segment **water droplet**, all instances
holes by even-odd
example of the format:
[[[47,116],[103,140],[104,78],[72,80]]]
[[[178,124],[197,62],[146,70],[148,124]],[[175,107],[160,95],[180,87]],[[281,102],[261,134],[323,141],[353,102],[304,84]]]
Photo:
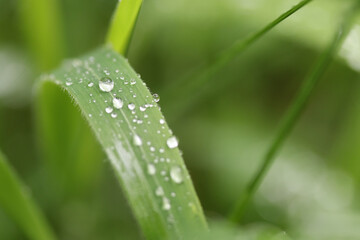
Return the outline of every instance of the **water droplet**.
[[[106,107],[105,109],[106,113],[111,113],[113,110],[114,109],[110,107]]]
[[[153,96],[155,102],[159,102],[160,100],[160,98],[158,94],[155,93],[151,96]]]
[[[123,106],[123,100],[119,98],[114,98],[113,100],[113,104],[114,108],[119,109],[121,109]]]
[[[163,188],[161,186],[157,187],[157,189],[155,190],[155,194],[158,196],[163,196],[164,194]]]
[[[88,114],[88,115],[91,119],[92,115],[92,114]]]
[[[179,184],[183,182],[183,177],[181,168],[179,166],[175,166],[171,168],[170,172],[170,176],[171,178],[174,182]]]
[[[163,207],[162,205],[163,210],[170,210],[171,208],[170,200],[168,198],[164,197],[163,198]]]
[[[148,172],[150,175],[154,175],[156,172],[156,167],[152,164],[148,164],[147,168]]]
[[[139,146],[143,145],[142,144],[142,140],[139,136],[135,134],[133,137],[133,141],[134,145]]]
[[[144,112],[146,109],[146,107],[144,105],[139,107],[140,111]]]
[[[130,110],[134,110],[136,106],[135,105],[134,103],[130,103],[129,102],[128,107]]]
[[[117,113],[111,113],[111,117],[114,118],[118,117],[117,116]]]
[[[91,82],[88,84],[88,87],[92,87],[94,84],[95,83]]]
[[[66,86],[70,86],[74,83],[70,82],[66,82],[66,84],[65,82]]]
[[[176,137],[174,136],[173,136],[167,139],[167,146],[171,149],[178,147],[178,141]]]
[[[130,81],[130,85],[132,85],[136,84],[136,80],[135,79],[131,79]]]
[[[101,91],[106,92],[110,92],[114,87],[114,83],[112,79],[108,77],[104,77],[100,79],[99,83],[99,87]]]
[[[165,120],[164,119],[160,119],[159,123],[160,121],[160,124],[164,124],[165,122]]]

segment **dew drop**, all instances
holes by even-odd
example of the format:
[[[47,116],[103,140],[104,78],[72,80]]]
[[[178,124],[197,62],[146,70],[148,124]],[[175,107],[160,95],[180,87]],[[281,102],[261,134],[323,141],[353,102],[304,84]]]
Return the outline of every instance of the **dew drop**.
[[[163,198],[163,207],[162,205],[163,210],[170,210],[171,208],[170,200],[168,198],[164,197]]]
[[[164,194],[163,188],[160,186],[158,187],[157,188],[155,191],[156,196],[163,196]]]
[[[158,94],[155,93],[151,96],[153,96],[155,102],[159,102],[160,100],[160,98]]]
[[[91,82],[88,84],[88,87],[92,87],[94,84],[95,83]]]
[[[74,83],[70,82],[66,82],[66,84],[65,82],[66,86],[70,86]]]
[[[181,168],[179,166],[175,166],[171,168],[170,172],[170,176],[173,181],[178,184],[182,183],[183,181],[183,177]]]
[[[147,167],[148,172],[150,175],[154,175],[156,172],[156,167],[152,164],[148,164]]]
[[[117,116],[117,113],[111,113],[111,117],[114,118],[118,117]]]
[[[135,79],[131,79],[130,81],[130,85],[132,85],[136,84],[136,80]]]
[[[173,136],[167,139],[167,146],[171,149],[178,147],[178,141],[176,137],[174,136]]]
[[[133,137],[133,141],[134,145],[139,146],[143,145],[142,144],[142,140],[139,136],[135,134]]]
[[[106,107],[105,109],[106,113],[111,113],[113,110],[114,109],[110,107]]]
[[[160,124],[164,124],[165,122],[165,120],[164,119],[160,119],[159,123],[160,121]]]
[[[114,108],[119,109],[121,109],[123,106],[123,100],[119,98],[114,98],[113,100],[113,104]]]
[[[129,102],[128,107],[130,110],[134,110],[136,106],[135,105],[134,103],[130,103]]]
[[[114,87],[114,83],[112,79],[108,77],[104,77],[100,79],[99,83],[99,87],[101,91],[106,92],[110,92]]]

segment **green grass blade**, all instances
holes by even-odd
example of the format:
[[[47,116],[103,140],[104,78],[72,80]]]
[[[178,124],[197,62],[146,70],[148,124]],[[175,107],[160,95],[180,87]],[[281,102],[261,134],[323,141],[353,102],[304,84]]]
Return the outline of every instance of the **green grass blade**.
[[[5,159],[5,158],[0,151],[0,206],[23,230],[30,239],[37,240],[51,240],[55,238],[51,230],[44,217],[36,206],[24,187],[14,172],[8,164]]]
[[[360,6],[360,2],[356,1],[356,6],[351,9],[349,13],[347,13],[345,18],[339,29],[336,33],[333,40],[328,47],[320,57],[307,77],[284,118],[281,125],[263,159],[263,162],[260,168],[256,174],[242,194],[230,216],[230,219],[235,222],[240,221],[242,216],[243,215],[247,205],[258,188],[262,180],[271,166],[278,152],[291,132],[303,112],[316,85],[324,73],[351,28],[353,21],[355,15]]]
[[[128,47],[136,22],[142,4],[142,0],[122,0],[118,2],[108,33],[106,41],[112,46],[114,50],[123,55],[126,56],[127,51]]]
[[[183,81],[178,81],[173,85],[169,86],[162,94],[164,99],[167,99],[170,111],[172,116],[180,115],[200,97],[208,86],[214,79],[214,75],[227,65],[232,60],[251,46],[258,40],[275,27],[293,14],[312,1],[313,0],[303,0],[281,15],[259,31],[242,40],[237,41],[227,49],[222,52],[219,56],[204,69],[201,70],[190,78],[184,78]],[[188,96],[185,98],[182,96]]]
[[[178,148],[171,141],[173,136],[171,131],[166,124],[155,100],[143,82],[121,55],[106,47],[97,50],[81,58],[67,63],[59,70],[50,75],[44,76],[45,84],[54,83],[60,86],[68,92],[78,106],[90,125],[108,157],[138,221],[147,239],[180,239],[184,233],[190,229],[205,230],[207,227],[201,207]],[[109,92],[100,91],[99,82],[107,78],[114,82],[114,88]],[[111,84],[103,85],[111,88]]]
[[[62,29],[62,25],[59,8],[59,4],[57,0],[21,0],[19,3],[20,17],[21,23],[29,48],[37,63],[39,69],[42,71],[51,69],[57,66],[61,60],[65,55],[65,49],[64,38]]]

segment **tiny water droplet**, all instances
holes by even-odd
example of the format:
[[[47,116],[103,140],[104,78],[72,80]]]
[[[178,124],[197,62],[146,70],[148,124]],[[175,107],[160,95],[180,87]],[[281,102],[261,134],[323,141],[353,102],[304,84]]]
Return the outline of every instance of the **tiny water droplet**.
[[[99,87],[101,91],[106,92],[110,92],[114,87],[114,83],[112,79],[108,77],[104,77],[100,79],[99,83]]]
[[[134,110],[136,106],[135,105],[134,103],[130,103],[129,102],[128,107],[130,110]]]
[[[92,87],[94,84],[95,83],[91,82],[88,84],[88,87]]]
[[[139,136],[135,134],[133,137],[133,141],[134,145],[139,146],[143,145],[142,144],[142,140]]]
[[[163,196],[164,194],[163,188],[161,186],[157,187],[157,189],[155,190],[155,194],[158,196]]]
[[[113,100],[113,104],[114,108],[119,109],[121,109],[123,106],[123,100],[119,98],[114,98]]]
[[[106,107],[105,109],[106,113],[111,113],[113,110],[114,109],[110,107]]]
[[[174,136],[173,136],[167,139],[167,146],[171,149],[178,147],[178,141],[176,137]]]
[[[160,119],[159,123],[160,121],[160,124],[164,124],[165,122],[165,120],[164,119]]]
[[[118,117],[117,116],[117,113],[111,113],[111,117],[114,118]]]
[[[164,197],[163,198],[163,207],[162,205],[163,210],[170,210],[171,208],[170,200],[168,198]]]
[[[136,80],[135,79],[131,79],[130,81],[130,85],[135,85],[136,84]]]
[[[182,183],[183,181],[183,176],[181,168],[179,166],[175,166],[171,168],[170,172],[170,176],[173,181],[178,184]]]
[[[156,172],[156,167],[152,164],[148,164],[147,168],[148,172],[150,175],[154,175]]]
[[[71,82],[66,82],[66,86],[70,86],[74,83]]]
[[[151,96],[153,96],[155,102],[159,102],[160,100],[160,98],[158,94],[155,93]]]
[[[144,112],[146,110],[146,106],[144,105],[139,107],[140,111]]]

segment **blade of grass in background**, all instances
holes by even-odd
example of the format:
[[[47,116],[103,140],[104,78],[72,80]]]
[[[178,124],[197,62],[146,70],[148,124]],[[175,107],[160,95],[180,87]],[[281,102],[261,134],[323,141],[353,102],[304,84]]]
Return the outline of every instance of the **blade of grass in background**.
[[[62,25],[59,8],[59,2],[56,0],[22,0],[18,2],[19,6],[19,16],[24,33],[31,53],[36,60],[39,70],[42,71],[51,69],[57,66],[62,58],[65,56],[65,46]]]
[[[313,0],[303,0],[281,15],[262,29],[259,31],[242,40],[237,41],[230,47],[222,52],[219,57],[199,72],[195,74],[190,78],[186,78],[182,81],[177,81],[174,85],[170,85],[161,95],[167,100],[168,108],[170,112],[170,117],[175,118],[184,112],[188,106],[192,106],[195,101],[204,93],[204,89],[214,80],[213,76],[222,69],[237,56],[243,52],[280,23],[312,1]],[[188,96],[185,98],[182,96]]]
[[[142,0],[122,0],[118,2],[115,12],[113,16],[109,31],[107,37],[107,42],[112,46],[114,50],[123,55],[126,56],[129,44],[140,9],[142,4]]]
[[[186,231],[192,230],[203,231],[207,228],[203,212],[178,148],[178,142],[167,125],[157,105],[158,98],[156,95],[152,96],[146,86],[122,56],[108,48],[101,48],[86,56],[67,63],[59,70],[50,75],[43,78],[62,87],[71,95],[92,128],[109,159],[145,236],[149,239],[181,239]]]
[[[230,219],[234,222],[240,221],[249,202],[252,198],[275,159],[276,155],[293,129],[307,105],[309,99],[316,85],[322,76],[341,45],[344,39],[350,30],[356,13],[357,13],[360,6],[360,2],[357,0],[355,6],[350,11],[346,13],[344,20],[331,43],[315,64],[307,77],[284,118],[274,139],[266,153],[263,159],[262,165],[254,177],[241,195],[234,209],[230,215]]]
[[[0,207],[17,223],[30,239],[37,240],[51,240],[55,239],[54,235],[46,221],[44,217],[39,210],[30,197],[25,188],[20,181],[14,172],[8,164],[1,152],[0,153]]]

